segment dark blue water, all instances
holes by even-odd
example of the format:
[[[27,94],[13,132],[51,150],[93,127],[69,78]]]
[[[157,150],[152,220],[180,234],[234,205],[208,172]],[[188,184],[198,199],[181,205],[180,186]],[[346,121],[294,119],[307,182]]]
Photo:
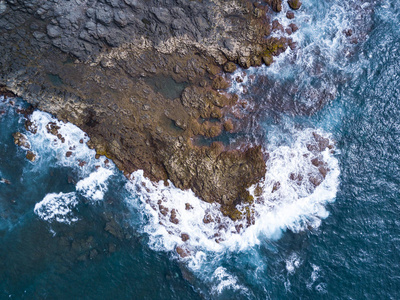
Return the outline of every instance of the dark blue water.
[[[6,110],[0,117],[0,177],[9,180],[11,184],[0,183],[0,299],[279,299],[400,299],[400,82],[400,3],[393,1],[371,2],[364,6],[356,1],[349,2],[304,0],[298,21],[302,27],[299,32],[299,42],[303,49],[293,64],[289,58],[276,62],[278,73],[272,69],[254,74],[261,77],[266,74],[285,88],[295,83],[299,91],[291,98],[287,96],[284,105],[269,107],[265,96],[258,95],[258,101],[271,109],[259,114],[259,123],[263,124],[265,143],[293,146],[293,134],[305,132],[309,128],[330,133],[336,142],[335,158],[340,168],[336,197],[319,203],[324,209],[322,213],[306,212],[300,220],[282,217],[284,225],[277,224],[278,232],[262,231],[257,234],[258,242],[252,243],[248,235],[242,237],[242,246],[216,250],[213,245],[196,245],[195,257],[182,260],[176,255],[173,237],[167,241],[163,232],[154,233],[151,228],[155,226],[146,204],[144,191],[126,188],[129,184],[122,174],[103,158],[96,160],[92,152],[79,143],[82,133],[72,130],[71,140],[77,148],[70,159],[64,155],[70,146],[54,141],[55,137],[40,132],[34,136],[25,130],[23,116],[15,112],[16,106],[24,105],[21,99],[14,106],[7,104],[8,100],[0,100],[0,110]],[[33,149],[38,155],[38,160],[32,163],[25,159],[26,150],[14,145],[12,134],[17,131],[26,133]],[[291,109],[315,105],[319,100],[315,93],[324,94],[328,99],[323,107],[312,115],[298,116]],[[48,207],[43,215],[35,211],[35,206],[51,196],[55,207]],[[350,41],[341,32],[353,25],[353,37],[358,37],[358,42]],[[76,200],[69,203],[58,193]],[[274,227],[274,220],[266,220],[267,226]],[[285,207],[290,201],[283,199],[280,207]],[[176,197],[192,197],[184,192]],[[78,166],[80,161],[87,162],[83,167]]]

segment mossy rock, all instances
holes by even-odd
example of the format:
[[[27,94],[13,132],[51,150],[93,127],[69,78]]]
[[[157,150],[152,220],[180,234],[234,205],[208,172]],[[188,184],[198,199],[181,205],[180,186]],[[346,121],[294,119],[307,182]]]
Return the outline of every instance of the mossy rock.
[[[300,0],[288,0],[288,4],[290,8],[294,10],[298,10],[301,6],[302,4]]]
[[[222,206],[221,208],[221,212],[226,216],[227,216],[233,220],[233,221],[240,220],[243,218],[243,214],[237,209],[233,206]]]

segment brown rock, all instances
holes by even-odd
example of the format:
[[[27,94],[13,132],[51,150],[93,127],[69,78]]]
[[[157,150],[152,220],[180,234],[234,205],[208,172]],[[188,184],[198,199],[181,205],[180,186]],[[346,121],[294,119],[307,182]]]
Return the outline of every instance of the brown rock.
[[[322,165],[323,165],[323,160],[322,162],[319,158],[315,158],[311,160],[311,162],[314,166],[318,167]]]
[[[35,124],[28,119],[26,120],[24,125],[26,130],[32,132],[30,133],[36,134],[37,132],[37,128],[36,124]]]
[[[31,151],[27,151],[26,158],[32,162],[34,162],[36,159],[36,154]]]
[[[298,30],[298,26],[296,24],[292,23],[290,24],[289,25],[289,26],[291,29],[293,33],[297,31]]]
[[[244,80],[240,77],[238,76],[235,78],[236,82],[242,83],[243,81]]]
[[[263,60],[266,66],[270,66],[273,62],[273,57],[271,56],[263,56]]]
[[[294,10],[298,10],[301,6],[302,4],[300,0],[288,0],[289,7]]]
[[[171,212],[170,221],[175,224],[178,224],[179,222],[179,221],[176,216],[177,216],[176,210],[174,209],[172,209]]]
[[[0,85],[0,96],[3,96],[5,99],[10,98],[14,98],[18,96],[12,92],[13,91],[8,90],[6,86],[2,85]]]
[[[286,14],[286,17],[289,19],[294,19],[295,16],[293,12],[292,11],[288,11]]]
[[[182,233],[181,236],[182,241],[184,242],[188,240],[189,240],[189,235],[185,233]]]
[[[17,132],[13,134],[14,139],[14,143],[19,146],[25,149],[30,149],[30,144],[26,136],[26,135],[23,134],[19,132]]]
[[[254,191],[254,194],[256,197],[260,197],[262,195],[263,191],[262,187],[259,185],[257,185]]]
[[[323,177],[324,179],[329,171],[329,168],[328,168],[324,166],[320,166],[318,169],[321,174]]]
[[[179,246],[177,248],[176,246],[176,251],[181,258],[184,258],[189,256],[190,254],[190,252],[186,249]]]
[[[211,216],[212,215],[206,214],[203,219],[203,221],[206,225],[207,224],[215,221],[214,220]]]
[[[227,89],[229,86],[230,85],[222,76],[218,75],[213,81],[213,85],[212,83],[213,88],[218,90],[221,89]]]
[[[329,139],[327,138],[325,138],[315,132],[313,132],[313,136],[315,140],[318,144],[319,151],[323,151],[327,148],[332,149],[328,147],[331,145],[329,143]]]
[[[273,11],[278,12],[280,12],[282,9],[282,0],[267,0],[267,1],[273,10]]]
[[[289,176],[290,180],[294,181],[299,185],[300,185],[303,179],[303,176],[300,174],[291,173]]]
[[[270,37],[272,13],[261,4],[252,6],[253,2],[237,0],[227,1],[218,0],[198,2],[194,1],[177,1],[172,12],[169,2],[161,1],[156,9],[142,0],[121,2],[122,6],[114,6],[111,18],[101,17],[100,6],[86,4],[73,1],[46,2],[48,9],[40,22],[51,26],[31,26],[32,21],[19,25],[18,30],[10,30],[0,26],[1,45],[13,44],[25,47],[5,47],[1,57],[0,84],[8,84],[8,90],[17,91],[26,101],[64,121],[68,121],[78,126],[90,136],[89,147],[96,149],[97,157],[104,155],[111,159],[126,175],[142,168],[145,176],[154,181],[169,180],[180,189],[190,189],[204,201],[224,203],[224,214],[236,219],[241,215],[234,209],[235,205],[250,201],[245,190],[263,178],[266,170],[262,147],[250,147],[244,142],[236,145],[238,150],[228,150],[210,142],[209,138],[218,136],[223,129],[223,122],[210,122],[203,126],[202,122],[211,118],[220,119],[231,115],[231,107],[238,99],[210,88],[225,89],[230,86],[219,74],[233,70],[236,62],[243,67],[260,65],[260,56],[266,65],[272,64],[272,55],[277,55],[286,49],[287,41]],[[42,1],[14,0],[12,13],[3,17],[19,20],[36,20],[35,12],[40,11]],[[72,30],[61,28],[53,10],[65,11],[67,20],[73,13],[82,28]],[[139,22],[122,18],[132,9],[138,10]],[[282,9],[281,0],[267,1],[276,12]],[[59,128],[56,123],[48,123],[47,130],[57,136]],[[237,121],[235,131],[247,127]],[[206,142],[201,145],[196,145],[196,139]],[[114,1],[101,1],[107,6]],[[224,126],[229,131],[231,126]]]
[[[251,59],[251,65],[254,67],[258,67],[262,65],[262,58],[258,56],[253,56]]]
[[[314,186],[315,187],[319,186],[322,182],[323,180],[319,177],[321,176],[310,176],[309,180]]]
[[[57,124],[53,122],[49,122],[46,126],[47,132],[52,134],[56,136],[58,135],[58,129],[60,129],[60,128]]]
[[[232,121],[229,119],[230,120],[226,120],[224,123],[224,125],[223,125],[225,130],[229,132],[232,132],[234,128]]]
[[[164,206],[160,204],[159,205],[159,210],[162,215],[166,216],[168,214],[169,210],[169,209]]]
[[[274,20],[272,23],[272,29],[275,31],[279,31],[283,32],[284,30],[283,26],[280,24],[278,20]]]
[[[290,42],[289,44],[289,48],[292,50],[294,50],[296,48],[297,44],[296,42]]]
[[[224,67],[224,71],[228,73],[232,73],[237,70],[236,64],[232,62],[229,62],[225,64]]]
[[[241,67],[247,69],[251,66],[251,62],[249,57],[245,57],[243,56],[241,57],[240,57],[238,62]]]
[[[72,152],[71,151],[67,151],[66,153],[66,157],[70,157],[72,154]]]

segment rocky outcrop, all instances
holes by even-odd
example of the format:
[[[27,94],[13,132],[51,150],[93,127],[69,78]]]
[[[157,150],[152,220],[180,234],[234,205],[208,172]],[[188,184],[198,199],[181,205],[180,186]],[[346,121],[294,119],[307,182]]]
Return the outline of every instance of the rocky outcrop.
[[[42,110],[52,113],[60,119],[72,122],[89,134],[91,147],[96,148],[98,154],[112,158],[117,166],[127,174],[141,168],[151,180],[170,180],[179,188],[192,190],[205,201],[221,203],[224,213],[234,218],[239,217],[234,205],[253,200],[246,189],[264,176],[266,163],[260,146],[250,147],[245,145],[239,150],[233,150],[219,142],[211,143],[211,139],[235,130],[234,123],[228,117],[229,110],[237,101],[237,97],[223,92],[228,86],[221,75],[223,71],[233,72],[238,65],[244,68],[272,63],[272,56],[278,55],[290,45],[290,40],[269,37],[271,30],[270,14],[281,9],[281,0],[276,0],[260,3],[247,0],[219,0],[207,1],[171,0],[160,1],[154,0],[0,0],[0,41],[3,49],[0,58],[0,84]],[[194,141],[199,137],[209,140],[208,145],[199,145]]]
[[[14,139],[14,143],[19,146],[26,150],[30,149],[30,144],[26,136],[23,134],[19,132],[17,132],[13,134]]]
[[[300,0],[288,0],[288,4],[290,8],[294,10],[298,10],[301,6],[301,4],[302,4]]]
[[[32,148],[31,147],[27,137],[23,134],[19,132],[17,132],[13,134],[14,139],[14,143],[18,146],[25,150],[26,150],[26,156],[25,156],[29,161],[34,162],[36,159],[36,154],[28,149]]]

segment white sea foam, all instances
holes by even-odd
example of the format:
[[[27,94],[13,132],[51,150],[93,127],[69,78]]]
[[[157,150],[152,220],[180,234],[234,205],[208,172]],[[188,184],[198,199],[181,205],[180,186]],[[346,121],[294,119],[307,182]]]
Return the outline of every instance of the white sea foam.
[[[104,195],[108,188],[106,183],[110,176],[113,175],[113,171],[111,170],[100,167],[99,169],[92,173],[87,177],[79,181],[76,185],[76,189],[85,197],[93,201],[103,200]]]
[[[133,173],[131,180],[127,185],[132,194],[137,195],[142,212],[147,216],[148,221],[143,230],[149,234],[150,244],[153,249],[183,252],[185,257],[190,260],[190,264],[193,269],[199,268],[205,258],[208,251],[219,252],[227,250],[244,250],[260,243],[260,238],[265,237],[274,239],[279,237],[284,230],[289,229],[296,232],[320,225],[322,219],[327,217],[328,213],[324,206],[329,201],[334,199],[337,191],[339,171],[337,160],[328,148],[321,153],[312,152],[309,148],[316,143],[314,136],[315,130],[297,130],[292,133],[294,140],[290,145],[279,145],[278,141],[270,140],[271,145],[267,149],[270,157],[267,163],[267,173],[264,180],[258,184],[263,188],[262,194],[256,197],[255,204],[250,208],[254,210],[254,224],[247,226],[245,220],[234,222],[229,218],[222,215],[219,204],[210,204],[199,199],[190,191],[183,191],[174,187],[172,183],[165,187],[163,183],[153,183],[143,176],[143,171]],[[321,176],[319,169],[310,161],[317,157],[321,160],[328,171],[324,180],[316,187],[309,180],[310,176]],[[280,182],[280,187],[274,191],[275,182]],[[325,133],[317,131],[321,136],[330,137]],[[249,190],[254,194],[255,186]],[[237,208],[245,210],[244,206]],[[204,220],[213,220],[205,223]]]
[[[42,219],[49,222],[55,221],[63,223],[69,224],[78,220],[74,215],[72,210],[78,203],[75,192],[69,193],[51,193],[46,195],[40,202],[35,205],[34,212]]]
[[[327,218],[328,213],[324,206],[327,202],[331,201],[335,198],[339,181],[338,178],[340,173],[337,159],[333,155],[330,149],[326,149],[320,154],[321,161],[326,162],[326,169],[330,169],[325,178],[320,185],[314,187],[312,182],[309,180],[310,176],[319,176],[317,167],[313,165],[312,160],[318,156],[309,151],[308,145],[313,142],[313,130],[304,130],[293,133],[294,141],[291,146],[277,146],[271,145],[268,150],[270,156],[267,162],[267,172],[265,178],[261,184],[263,188],[263,192],[260,201],[256,201],[255,209],[260,217],[257,220],[255,226],[251,226],[249,229],[254,231],[255,236],[262,233],[268,236],[278,236],[282,229],[287,228],[295,232],[303,230],[309,226],[316,227],[320,226],[321,218]],[[279,182],[279,187],[276,191],[274,187]],[[320,135],[327,135],[319,131]],[[294,181],[292,173],[296,178]]]
[[[293,274],[297,268],[301,265],[301,262],[299,256],[295,253],[294,253],[290,255],[286,261],[286,270],[290,273],[288,274]]]
[[[312,269],[313,269],[309,280],[306,286],[308,289],[312,289],[312,287],[316,281],[320,278],[320,271],[321,273],[320,267],[314,264],[312,264]],[[317,285],[315,288],[318,290]]]
[[[56,119],[47,113],[39,111],[34,111],[30,118],[32,130],[27,132],[26,134],[32,146],[32,150],[37,153],[39,158],[35,164],[38,169],[46,168],[49,163],[54,163],[58,165],[71,168],[77,173],[79,178],[83,178],[76,183],[76,192],[65,194],[61,193],[57,194],[53,193],[46,196],[41,202],[37,203],[34,210],[37,215],[43,219],[50,222],[54,220],[59,222],[70,223],[79,219],[73,216],[71,209],[78,204],[77,195],[81,195],[91,201],[98,201],[103,199],[104,195],[108,189],[108,180],[116,171],[115,165],[105,157],[95,158],[96,151],[91,149],[86,144],[89,138],[81,129],[70,123],[65,123]],[[51,133],[51,126],[56,126],[58,137]]]
[[[39,111],[34,111],[30,118],[33,123],[32,127],[36,128],[36,133],[31,132],[27,132],[28,139],[31,142],[33,151],[39,155],[42,160],[46,160],[56,158],[56,163],[62,166],[71,167],[78,171],[82,176],[86,176],[93,172],[96,166],[111,169],[115,169],[113,163],[109,163],[107,159],[103,156],[98,159],[95,158],[96,151],[88,147],[86,143],[90,140],[87,134],[78,127],[69,122],[65,123],[56,119],[47,113]],[[60,135],[61,139],[49,132],[49,124],[53,124],[58,127],[57,131]]]
[[[225,289],[237,290],[241,292],[247,292],[247,288],[239,284],[238,281],[237,277],[234,276],[229,274],[226,269],[222,267],[218,267],[214,272],[212,276],[212,280],[214,284],[211,290],[212,294],[221,294]]]
[[[286,1],[282,1],[282,11],[273,17],[286,29],[290,23],[295,23],[299,28],[295,33],[289,34],[279,31],[273,32],[271,36],[291,38],[297,45],[293,51],[288,47],[285,52],[274,58],[274,63],[270,66],[252,67],[247,70],[239,68],[230,76],[232,83],[229,92],[240,94],[245,94],[252,82],[250,77],[265,76],[281,81],[288,80],[295,88],[303,93],[297,101],[306,102],[307,98],[313,98],[315,93],[319,94],[323,93],[333,98],[336,93],[337,82],[348,79],[348,73],[353,78],[362,72],[361,65],[367,62],[362,53],[354,51],[358,44],[368,39],[373,9],[372,1],[358,3],[354,1],[337,1],[331,3],[309,0],[304,0],[300,9],[295,12],[295,17],[292,21],[286,17],[286,13],[290,10]],[[359,56],[356,67],[351,62],[356,52]],[[243,82],[236,82],[235,77],[240,77]]]
[[[212,219],[226,219],[221,213],[217,203],[211,204],[203,201],[196,197],[192,191],[184,191],[174,187],[170,181],[167,187],[162,182],[154,183],[144,177],[143,171],[138,171],[132,174],[131,181],[127,184],[127,188],[140,199],[143,210],[149,217],[149,223],[145,226],[144,230],[150,234],[150,241],[153,247],[169,250],[173,250],[177,246],[185,245],[186,243],[182,241],[181,234],[189,234],[190,251],[197,247],[204,247],[216,251],[222,250],[223,246],[215,241],[219,225],[213,222],[206,224],[202,221],[207,213]],[[176,214],[177,224],[171,221],[171,215],[173,208]],[[234,226],[233,222],[227,219],[226,222],[226,226]]]

